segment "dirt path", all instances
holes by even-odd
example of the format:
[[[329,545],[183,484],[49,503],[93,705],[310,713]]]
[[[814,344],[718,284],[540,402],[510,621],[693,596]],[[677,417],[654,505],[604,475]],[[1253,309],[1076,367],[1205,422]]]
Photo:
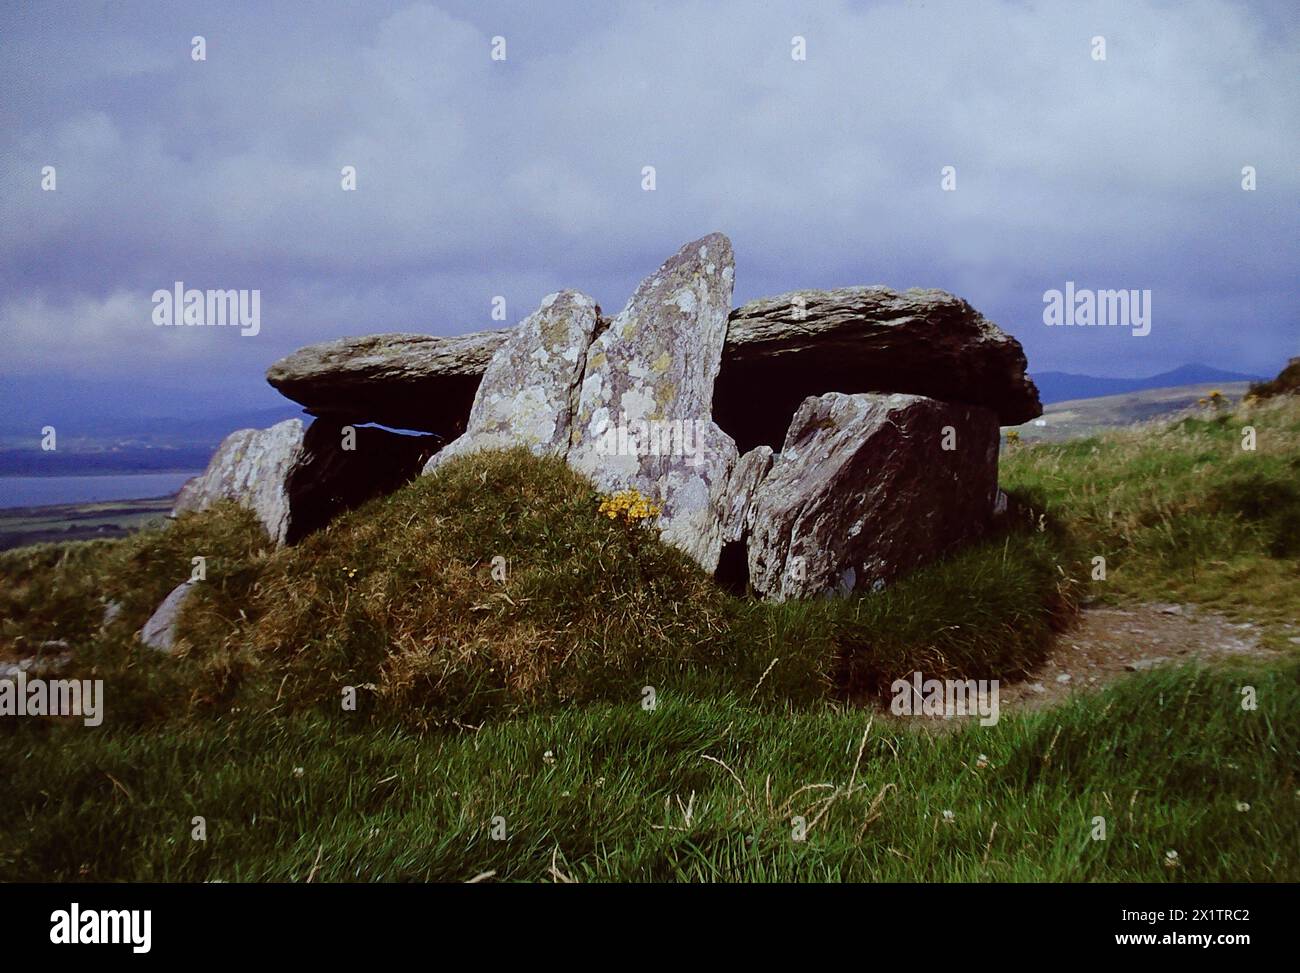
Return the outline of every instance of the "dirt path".
[[[1003,712],[1035,709],[1060,703],[1075,692],[1098,689],[1130,674],[1159,666],[1228,658],[1273,657],[1276,653],[1259,645],[1259,628],[1251,623],[1235,623],[1214,612],[1192,605],[1151,603],[1115,608],[1085,608],[1075,628],[1060,636],[1044,664],[1025,681],[1000,685],[1000,701]]]

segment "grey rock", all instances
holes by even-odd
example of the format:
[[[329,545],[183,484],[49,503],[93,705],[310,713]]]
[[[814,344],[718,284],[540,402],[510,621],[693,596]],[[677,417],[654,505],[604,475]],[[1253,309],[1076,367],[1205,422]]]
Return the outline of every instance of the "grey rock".
[[[1020,344],[960,299],[939,290],[896,291],[877,286],[802,291],[756,300],[730,312],[713,403],[713,418],[746,450],[761,444],[779,446],[793,412],[805,397],[830,392],[901,392],[990,407],[1005,425],[1018,424],[1042,414],[1036,387],[1025,373],[1026,363]],[[305,347],[273,364],[266,374],[270,384],[314,415],[436,433],[448,441],[464,431],[483,373],[511,331],[495,330],[450,337],[397,333],[338,339]]]
[[[570,445],[570,421],[575,410],[589,346],[600,324],[600,310],[593,299],[576,291],[568,290],[546,296],[539,308],[520,323],[491,358],[474,398],[465,433],[431,458],[424,470],[427,474],[454,457],[481,450],[526,446],[536,455],[565,455]]]
[[[285,396],[305,406],[311,415],[331,417],[343,423],[373,422],[394,428],[433,432],[449,441],[463,431],[482,375],[497,350],[506,342],[509,331],[497,330],[447,337],[405,333],[390,333],[344,338],[307,346],[274,363],[267,371],[267,381]]]
[[[115,600],[111,600],[104,604],[103,614],[101,624],[101,629],[106,629],[114,623],[120,616],[123,609],[121,602]]]
[[[179,492],[173,514],[203,510],[224,499],[229,499],[253,511],[272,539],[279,543],[286,542],[290,523],[290,508],[287,480],[301,453],[304,435],[301,419],[289,419],[263,430],[247,429],[234,432],[223,441],[203,474],[188,481]]]
[[[920,396],[833,393],[804,400],[791,423],[780,455],[757,489],[748,552],[749,579],[757,593],[774,600],[880,587],[900,574],[936,558],[951,547],[977,536],[991,519],[997,487],[998,422],[994,413],[980,407],[949,404]],[[955,433],[955,449],[944,450],[947,426]]]
[[[15,661],[0,661],[0,678],[14,679],[22,672],[29,677],[35,678],[56,675],[64,671],[71,665],[74,655],[67,640],[46,640],[40,644],[35,655],[23,657]]]
[[[1005,515],[1008,509],[1009,503],[1009,497],[1005,492],[999,489],[996,494],[993,512],[994,517],[1001,517]]]
[[[639,286],[627,304],[588,348],[568,456],[570,465],[591,477],[600,490],[635,488],[664,506],[658,522],[663,539],[687,553],[710,573],[716,569],[722,544],[721,518],[727,482],[738,456],[735,444],[711,419],[714,381],[720,366],[733,285],[734,263],[730,241],[717,232],[684,246]]]
[[[806,397],[827,393],[896,392],[926,396],[938,400],[983,406],[995,412],[1003,426],[1028,421],[1042,413],[1037,389],[1026,373],[1026,360],[1020,344],[960,299],[940,290],[897,291],[881,286],[827,290],[802,290],[750,302],[732,312],[715,397],[715,420],[746,450],[758,444],[779,445],[795,410]]]
[[[198,582],[187,580],[172,590],[146,622],[139,635],[140,639],[146,646],[165,653],[171,653],[175,647],[175,628],[181,612],[194,587]]]
[[[774,460],[774,451],[769,446],[759,446],[739,457],[728,483],[723,511],[722,532],[724,544],[739,542],[747,537],[753,522],[754,507],[754,495],[760,483],[770,470]]]

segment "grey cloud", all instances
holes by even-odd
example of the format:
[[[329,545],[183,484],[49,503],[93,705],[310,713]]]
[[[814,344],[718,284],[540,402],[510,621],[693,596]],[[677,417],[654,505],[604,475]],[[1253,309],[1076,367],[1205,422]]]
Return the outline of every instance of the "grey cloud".
[[[9,369],[149,372],[200,369],[251,396],[264,364],[306,341],[392,327],[447,333],[486,327],[490,296],[504,293],[517,321],[550,289],[579,287],[616,309],[640,277],[685,240],[719,228],[734,238],[738,300],[800,286],[878,283],[947,287],[967,298],[1024,340],[1033,368],[1112,373],[1150,371],[1208,357],[1221,366],[1268,372],[1295,350],[1296,129],[1300,57],[1294,9],[1217,2],[1058,4],[767,4],[598,5],[386,4],[313,8],[251,3],[200,11],[138,3],[3,12],[0,82],[17,94],[0,114],[0,336],[12,351]],[[267,325],[257,340],[194,332],[162,338],[130,308],[178,278],[194,286],[261,288]],[[1084,286],[1152,288],[1156,317],[1151,337],[1045,329],[1041,321],[1041,292],[1070,278]],[[506,35],[510,59],[497,65],[487,57],[492,35]],[[58,165],[59,192],[39,192],[39,168]],[[339,190],[339,167],[358,166],[359,191]],[[189,61],[190,35],[208,38],[208,61]],[[1240,191],[1240,168],[1258,166],[1259,192]],[[940,166],[957,166],[958,191],[940,192]],[[1107,62],[1088,57],[1093,34],[1107,36]],[[657,167],[657,192],[640,191],[641,166]],[[808,61],[789,59],[792,35],[807,37]]]

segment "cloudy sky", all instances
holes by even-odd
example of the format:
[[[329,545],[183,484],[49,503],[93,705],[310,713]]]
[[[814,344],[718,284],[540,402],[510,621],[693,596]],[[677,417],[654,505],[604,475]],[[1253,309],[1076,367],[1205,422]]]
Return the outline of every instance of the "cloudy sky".
[[[1300,5],[1283,2],[868,2],[414,3],[286,3],[113,3],[5,3],[0,19],[0,371],[34,412],[94,387],[94,408],[116,414],[195,414],[275,405],[261,374],[278,357],[309,341],[390,329],[450,334],[492,327],[492,298],[504,295],[511,324],[553,290],[575,286],[616,312],[635,285],[683,242],[719,229],[734,240],[737,302],[790,289],[877,283],[945,288],[963,297],[1024,342],[1032,370],[1135,376],[1193,362],[1270,375],[1300,349],[1297,311],[1300,88]],[[1123,329],[1056,329],[1043,325],[1043,292],[1072,280],[1080,287],[1151,289],[1152,333],[1140,338]],[[150,294],[180,281],[197,288],[260,289],[262,331],[154,327]],[[356,166],[357,191],[340,188],[342,167]],[[942,167],[956,167],[956,191],[941,189]],[[1257,190],[1242,190],[1242,167],[1256,167]],[[55,166],[57,189],[42,190],[42,167]],[[655,166],[656,190],[642,190],[642,167]],[[793,37],[806,39],[806,61],[791,58]],[[205,38],[206,61],[192,59],[193,36]],[[492,60],[493,37],[505,38],[505,61]],[[1094,37],[1105,37],[1105,61],[1094,59]]]

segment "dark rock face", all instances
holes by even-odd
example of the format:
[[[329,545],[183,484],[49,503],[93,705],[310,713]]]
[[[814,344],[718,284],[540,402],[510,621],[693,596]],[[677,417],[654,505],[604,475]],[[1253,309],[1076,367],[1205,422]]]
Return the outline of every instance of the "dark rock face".
[[[273,364],[267,371],[267,382],[287,397],[303,405],[310,414],[353,424],[371,422],[388,427],[438,433],[448,442],[463,432],[479,383],[493,354],[504,344],[510,332],[502,330],[447,337],[400,333],[391,333],[339,339],[307,346]]]
[[[805,290],[753,301],[731,312],[723,365],[715,386],[714,417],[744,451],[760,444],[780,446],[795,411],[806,397],[826,393],[899,392],[982,406],[996,413],[1002,424],[1019,424],[1042,414],[1036,388],[1026,374],[1026,361],[1020,344],[958,298],[939,290],[894,291],[884,287],[852,287],[827,291]]]
[[[749,581],[760,595],[775,601],[874,588],[978,535],[992,518],[997,491],[998,419],[983,407],[951,404],[908,394],[830,394],[808,399],[798,409],[777,460],[755,491],[753,521],[748,544]]]
[[[436,452],[441,442],[438,436],[403,435],[372,427],[352,427],[351,436],[344,431],[346,424],[330,418],[319,418],[306,431],[300,457],[287,476],[286,487],[289,509],[289,518],[285,541],[290,544],[323,527],[338,514],[355,507],[374,497],[391,493],[417,476],[428,458]]]

